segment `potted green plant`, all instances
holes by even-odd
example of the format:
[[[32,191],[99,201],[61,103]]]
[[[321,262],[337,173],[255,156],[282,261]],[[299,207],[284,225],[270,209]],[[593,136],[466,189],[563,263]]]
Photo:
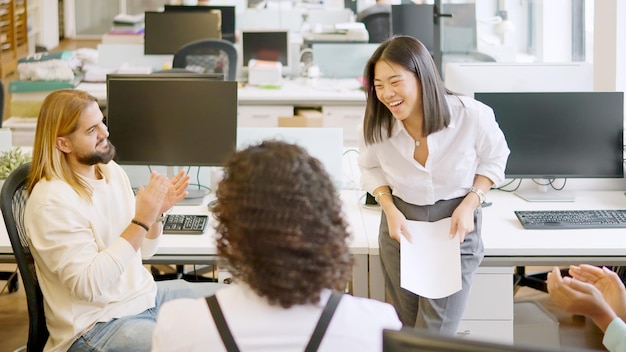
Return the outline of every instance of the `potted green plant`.
[[[4,182],[4,181],[10,174],[10,173],[23,164],[31,161],[31,157],[30,153],[25,152],[19,147],[15,147],[11,149],[6,151],[0,152],[0,183]]]

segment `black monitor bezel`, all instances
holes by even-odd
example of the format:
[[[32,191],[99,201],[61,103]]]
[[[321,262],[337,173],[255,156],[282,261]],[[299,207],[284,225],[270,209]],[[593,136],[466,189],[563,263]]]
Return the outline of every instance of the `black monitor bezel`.
[[[475,92],[475,99],[490,105],[494,105],[493,100],[502,97],[516,103],[514,107],[512,103],[509,109],[515,109],[517,114],[522,106],[532,108],[538,106],[539,102],[545,102],[549,103],[565,99],[572,104],[583,104],[577,109],[568,104],[568,108],[573,113],[581,113],[584,106],[588,106],[590,99],[609,101],[615,104],[612,115],[607,116],[613,119],[611,123],[612,128],[606,128],[614,133],[612,140],[613,165],[610,172],[589,171],[579,171],[589,164],[584,161],[580,162],[580,167],[574,172],[569,171],[557,172],[542,172],[535,170],[536,166],[531,168],[522,160],[529,160],[533,156],[538,158],[545,157],[547,153],[528,153],[518,161],[516,152],[527,152],[527,148],[519,147],[513,142],[521,138],[512,134],[516,129],[510,131],[507,123],[502,113],[502,109],[494,108],[495,117],[504,133],[511,151],[505,171],[505,176],[510,179],[553,179],[576,178],[624,178],[623,153],[624,148],[623,141],[624,120],[623,115],[623,92],[595,92]],[[523,121],[527,122],[541,117],[545,119],[536,123],[544,122],[552,116],[557,116],[557,114],[547,114],[543,116],[532,115]],[[593,142],[585,139],[585,135],[580,134],[581,147],[586,144],[588,148],[596,146]],[[595,108],[599,114],[606,113],[606,106],[599,106]],[[558,129],[542,128],[553,133]],[[606,139],[596,138],[603,142],[610,138],[607,134]],[[595,116],[587,116],[592,121],[596,121]],[[587,157],[587,161],[598,158]],[[551,149],[542,148],[545,152]],[[558,161],[555,156],[551,156],[554,160]],[[532,101],[538,102],[533,105]],[[598,126],[596,123],[591,126]],[[578,144],[570,143],[575,146]]]
[[[188,166],[222,166],[227,157],[236,150],[237,112],[237,82],[223,80],[223,74],[171,73],[155,73],[151,74],[107,74],[107,115],[106,122],[111,133],[109,138],[117,150],[116,163],[123,165]],[[204,104],[200,113],[207,126],[194,128],[192,133],[202,133],[188,141],[201,142],[196,145],[187,145],[176,144],[176,147],[187,148],[182,150],[169,151],[162,156],[155,158],[149,153],[140,158],[127,156],[125,150],[129,150],[127,141],[138,135],[150,137],[151,133],[139,128],[133,130],[120,132],[124,128],[111,119],[112,115],[124,108],[120,106],[111,110],[111,98],[115,99],[115,95],[111,91],[111,82],[121,80],[147,82],[152,81],[162,86],[164,80],[179,83],[186,81],[200,81],[202,86],[215,85],[211,90],[221,95],[220,97],[212,96],[209,91],[192,91],[198,103],[193,106]],[[211,108],[220,104],[228,107],[222,109],[230,112],[227,119],[220,120],[219,129],[210,124],[212,118],[224,118],[211,113]],[[186,150],[195,152],[196,148],[204,148],[207,152],[206,156],[201,157],[205,160],[200,161],[195,157],[191,158],[186,154]],[[219,144],[224,137],[228,140],[228,145],[220,145],[219,153],[209,154],[210,146],[219,139]],[[175,106],[172,102],[176,101],[176,94],[184,94],[184,91],[172,92],[168,99],[156,99],[151,101],[166,101]],[[167,116],[178,123],[186,123],[180,116]],[[155,142],[151,140],[150,142],[144,141],[145,148],[151,148]],[[192,105],[190,104],[182,105],[181,109]],[[137,104],[137,99],[133,100]]]
[[[244,69],[248,69],[249,59],[251,58],[255,59],[249,52],[250,48],[246,44],[246,37],[257,35],[261,35],[278,34],[284,35],[284,41],[286,46],[280,51],[284,51],[285,57],[284,61],[280,61],[283,67],[283,70],[288,70],[290,66],[291,57],[290,46],[290,36],[289,31],[285,30],[246,30],[242,32],[242,36],[241,40],[242,46],[242,65]]]
[[[401,4],[391,4],[391,19],[392,35],[406,35],[411,36],[419,40],[432,54],[435,50],[434,25],[433,17],[434,11],[434,5],[426,4],[403,3]]]
[[[222,12],[221,25],[222,39],[235,43],[236,39],[235,33],[236,29],[236,10],[235,6],[229,6],[225,5],[221,6],[213,5],[184,5],[164,4],[164,12],[200,12],[205,11],[218,10]]]
[[[173,55],[183,46],[194,41],[204,39],[221,39],[221,30],[214,30],[212,26],[208,26],[214,18],[209,11],[205,12],[171,12],[145,11],[144,46],[144,55]],[[171,29],[177,27],[180,31],[182,25],[194,30],[179,32],[178,36],[183,36],[185,39],[176,38]],[[176,22],[177,26],[172,23],[165,25],[159,22],[157,27],[153,22],[158,21],[163,22],[167,17],[172,22]],[[197,24],[207,24],[206,31],[198,31]]]

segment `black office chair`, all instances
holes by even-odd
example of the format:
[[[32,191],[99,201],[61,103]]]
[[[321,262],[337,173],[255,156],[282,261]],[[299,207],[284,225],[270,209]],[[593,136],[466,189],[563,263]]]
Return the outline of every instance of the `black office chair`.
[[[550,271],[537,272],[530,274],[526,272],[526,266],[516,266],[514,272],[514,288],[516,289],[523,286],[529,287],[543,292],[548,292],[547,287],[547,276]],[[569,268],[565,268],[560,270],[562,276],[569,276]]]
[[[4,119],[5,101],[5,92],[4,85],[1,80],[0,83],[0,127],[2,127],[3,119]]]
[[[7,281],[6,286],[9,293],[16,292],[19,287],[19,283],[18,279],[17,270],[16,271],[0,272],[0,281]],[[4,115],[4,110],[5,106],[4,105],[5,95],[4,86],[1,80],[0,83],[0,127],[2,127],[2,123]]]
[[[202,73],[223,73],[226,79],[232,81],[236,80],[237,74],[236,70],[237,64],[237,51],[235,47],[231,42],[220,39],[202,39],[187,44],[177,50],[173,59],[173,68],[181,68]]]
[[[25,189],[30,168],[30,162],[22,165],[12,172],[6,180],[0,192],[0,206],[18,268],[20,272],[26,295],[29,318],[29,332],[26,351],[42,351],[45,345],[49,335],[46,325],[43,296],[37,280],[35,264],[29,248],[29,243],[24,227],[23,214],[28,196]]]
[[[369,43],[381,43],[387,39],[391,36],[391,14],[387,12],[378,12],[380,13],[375,13],[365,16],[362,20],[369,34]]]

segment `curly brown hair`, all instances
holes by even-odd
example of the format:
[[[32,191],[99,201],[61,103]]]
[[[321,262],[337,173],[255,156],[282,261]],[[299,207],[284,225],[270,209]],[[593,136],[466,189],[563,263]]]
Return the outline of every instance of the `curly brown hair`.
[[[341,202],[329,176],[320,162],[299,146],[277,141],[266,141],[237,152],[224,165],[224,176],[217,189],[217,203],[213,211],[216,220],[217,246],[219,255],[227,260],[233,277],[247,284],[259,295],[268,299],[270,303],[287,308],[293,305],[319,302],[321,289],[343,290],[351,274],[353,260],[347,245],[349,235],[346,222],[342,216]]]

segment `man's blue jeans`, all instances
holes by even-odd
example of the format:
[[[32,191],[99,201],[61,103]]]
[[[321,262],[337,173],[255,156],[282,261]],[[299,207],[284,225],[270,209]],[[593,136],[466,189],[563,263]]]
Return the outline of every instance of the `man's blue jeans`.
[[[98,323],[74,342],[68,352],[93,351],[101,352],[108,351],[150,351],[153,331],[156,324],[156,317],[161,304],[170,300],[181,298],[192,298],[210,296],[224,285],[213,283],[190,283],[182,280],[157,281],[157,292],[155,306],[137,315],[124,317],[105,322]]]

